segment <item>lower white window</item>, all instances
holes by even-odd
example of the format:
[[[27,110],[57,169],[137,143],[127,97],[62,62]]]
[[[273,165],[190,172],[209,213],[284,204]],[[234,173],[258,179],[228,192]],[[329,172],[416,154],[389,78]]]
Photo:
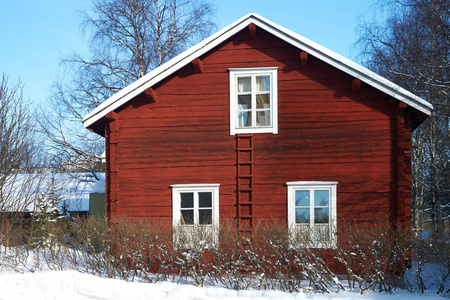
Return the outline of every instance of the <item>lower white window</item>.
[[[334,247],[336,244],[336,192],[337,182],[305,181],[299,181],[297,182],[287,182],[288,212],[288,225],[291,233],[291,237],[294,243],[301,243],[309,245],[313,247]]]
[[[177,184],[172,186],[172,210],[174,234],[174,242],[180,247],[191,247],[195,245],[201,245],[208,247],[218,241],[219,209],[219,184]]]

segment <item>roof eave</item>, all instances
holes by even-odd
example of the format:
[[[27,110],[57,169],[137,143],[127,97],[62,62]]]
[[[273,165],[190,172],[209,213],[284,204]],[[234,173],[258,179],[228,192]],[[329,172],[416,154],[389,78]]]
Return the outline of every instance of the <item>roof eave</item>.
[[[83,119],[84,126],[87,128],[109,112],[121,106],[134,97],[143,92],[141,89],[144,85],[146,88],[152,86],[168,76],[177,70],[183,67],[189,63],[195,58],[200,56],[235,34],[235,33],[248,25],[245,21],[252,18],[254,14],[249,14],[233,23],[178,55],[128,86],[124,88],[109,98],[95,109],[86,115]]]
[[[270,21],[260,17],[265,24],[254,23],[264,29],[294,46],[308,53],[348,74],[368,84],[393,97],[430,116],[433,107],[432,104],[404,89],[372,71],[352,61],[347,58],[312,41],[298,34],[280,26]]]
[[[342,71],[364,82],[426,114],[430,116],[433,108],[431,104],[362,66],[298,34],[276,24],[256,14],[248,14],[204,40],[190,48],[131,84],[112,96],[83,118],[84,127],[88,128],[108,113],[116,109],[141,93],[147,88],[156,84],[168,76],[189,63],[194,59],[202,55],[229,38],[247,26],[252,23],[303,51],[305,51],[321,60]]]

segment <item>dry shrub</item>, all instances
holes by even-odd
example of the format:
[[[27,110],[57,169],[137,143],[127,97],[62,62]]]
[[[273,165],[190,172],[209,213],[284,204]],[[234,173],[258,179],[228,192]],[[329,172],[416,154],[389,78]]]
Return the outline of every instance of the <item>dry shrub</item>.
[[[219,231],[219,242],[213,253],[212,260],[212,271],[211,275],[213,279],[213,283],[218,283],[223,284],[226,288],[236,290],[247,289],[250,285],[251,281],[249,276],[252,272],[251,264],[247,258],[249,250],[251,246],[249,244],[251,240],[248,236],[240,236],[236,224],[235,220],[227,220],[221,224]]]
[[[27,213],[0,213],[0,245],[3,245],[7,247],[20,246],[27,244],[33,224],[33,220],[31,216]]]
[[[87,272],[114,278],[116,276],[125,280],[134,280],[136,276],[148,281],[158,280],[151,275],[158,272],[166,273],[168,262],[171,258],[171,241],[172,237],[170,228],[163,224],[146,220],[121,217],[113,220],[108,224],[106,220],[102,218],[91,217],[76,222],[71,225],[72,230],[70,243],[76,249],[81,249],[81,262]]]
[[[314,246],[312,242],[303,244],[307,237],[298,235],[299,240],[293,240],[285,225],[274,221],[257,224],[250,236],[239,233],[234,222],[229,222],[221,226],[219,235],[220,243],[213,253],[213,261],[212,265],[214,271],[211,275],[215,282],[220,283],[231,289],[246,289],[250,288],[270,290],[278,290],[290,292],[295,292],[303,290],[313,290],[317,292],[332,292],[332,286],[343,288],[327,265],[327,263],[322,257],[325,251]]]
[[[207,226],[195,225],[193,226],[179,226],[173,229],[174,239],[174,259],[176,266],[175,270],[178,275],[178,282],[180,282],[183,277],[186,282],[189,282],[197,286],[204,286],[207,280],[211,281],[211,275],[214,271],[212,262],[214,254],[217,249],[219,241],[217,239],[219,228],[212,226]]]
[[[411,271],[407,274],[405,282],[407,288],[412,292],[418,292],[423,293],[427,290],[435,288],[438,294],[443,293],[448,295],[450,292],[450,241],[448,232],[434,232],[425,230],[417,233],[417,238],[413,239],[412,244],[412,257],[413,263]]]
[[[394,226],[388,222],[383,221],[377,222],[359,222],[341,221],[339,227],[338,247],[335,250],[335,257],[342,265],[347,276],[349,287],[353,289],[357,287],[361,293],[369,289],[381,292],[390,292],[395,288],[402,283],[404,271],[410,264],[410,256],[411,242],[409,229],[398,226]]]
[[[330,292],[339,290],[344,288],[330,268],[332,261],[332,253],[329,248],[323,242],[313,239],[313,234],[309,230],[287,229],[285,225],[274,221],[257,226],[255,233],[257,249],[257,253],[260,258],[265,273],[269,275],[266,280],[266,287],[291,292],[314,290],[316,292]]]
[[[244,234],[238,231],[235,220],[223,221],[219,229],[199,226],[172,228],[171,224],[161,223],[144,219],[118,218],[108,221],[103,218],[90,217],[48,224],[45,244],[30,243],[22,247],[13,247],[5,254],[0,254],[0,265],[16,268],[25,266],[31,252],[34,258],[32,269],[39,269],[45,266],[51,269],[73,269],[101,276],[131,280],[138,279],[149,282],[170,280],[179,283],[190,283],[198,286],[211,285],[221,285],[234,290],[250,289],[279,290],[289,292],[308,291],[329,293],[344,289],[334,272],[344,273],[350,288],[362,292],[370,290],[391,292],[401,280],[405,269],[410,263],[409,257],[411,246],[409,230],[398,227],[394,229],[390,224],[381,222],[374,227],[374,223],[339,222],[339,235],[336,247],[324,247],[313,240],[311,232],[298,232],[294,235],[285,226],[274,221],[256,224],[251,234]],[[432,278],[440,293],[448,292],[450,255],[448,239],[444,237],[433,237],[429,240],[415,241],[413,255],[419,266],[413,269],[414,275],[405,282],[410,291],[423,291],[430,288],[428,284]],[[441,275],[425,275],[424,266],[430,262],[442,265]],[[35,240],[32,236],[29,241]]]

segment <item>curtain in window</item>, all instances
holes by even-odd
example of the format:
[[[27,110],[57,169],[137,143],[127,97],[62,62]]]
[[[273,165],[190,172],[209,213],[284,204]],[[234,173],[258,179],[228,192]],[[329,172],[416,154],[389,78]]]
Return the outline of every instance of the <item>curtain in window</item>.
[[[263,91],[270,91],[270,77],[269,75],[266,75],[262,76],[256,76],[256,87],[258,92]]]
[[[251,92],[251,77],[239,77],[238,80],[238,92],[240,93],[244,93]]]

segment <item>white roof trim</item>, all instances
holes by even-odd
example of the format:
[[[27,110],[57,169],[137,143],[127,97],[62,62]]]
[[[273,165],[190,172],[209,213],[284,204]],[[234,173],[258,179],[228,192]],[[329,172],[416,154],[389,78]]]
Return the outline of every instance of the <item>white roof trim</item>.
[[[226,27],[165,63],[118,92],[112,96],[83,118],[84,127],[88,127],[103,117],[108,113],[121,106],[148,88],[153,86],[173,73],[188,64],[194,59],[206,53],[247,26],[252,23],[275,36],[331,65],[344,72],[401,101],[428,115],[431,115],[432,105],[428,102],[384,78],[362,66],[306,38],[280,26],[256,14],[252,13],[247,15]]]

